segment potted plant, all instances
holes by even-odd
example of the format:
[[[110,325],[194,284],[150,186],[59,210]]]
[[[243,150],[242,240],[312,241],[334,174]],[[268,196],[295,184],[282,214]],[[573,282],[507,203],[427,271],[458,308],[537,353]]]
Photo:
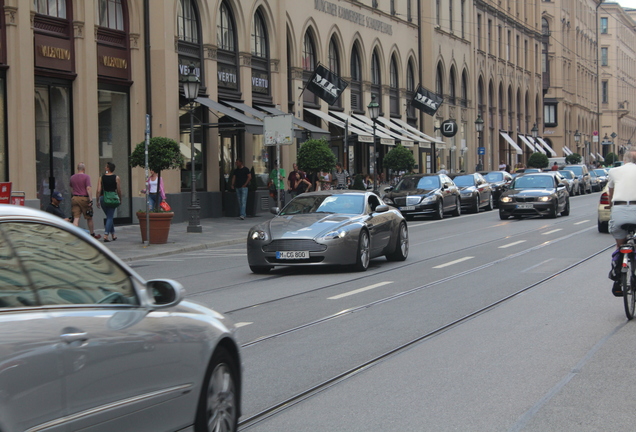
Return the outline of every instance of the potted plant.
[[[161,137],[154,137],[150,139],[148,147],[148,168],[158,174],[158,185],[161,181],[161,171],[168,169],[174,169],[179,168],[183,165],[184,161],[179,145],[176,141],[169,138]],[[174,215],[173,211],[167,212],[162,210],[158,205],[159,200],[155,199],[156,205],[147,216],[145,210],[138,211],[137,214],[140,224],[142,238],[142,242],[146,242],[146,217],[148,216],[150,223],[150,238],[148,239],[150,244],[162,244],[167,242],[171,221]],[[130,167],[145,167],[145,142],[138,143],[130,157]],[[159,195],[159,187],[157,193]]]

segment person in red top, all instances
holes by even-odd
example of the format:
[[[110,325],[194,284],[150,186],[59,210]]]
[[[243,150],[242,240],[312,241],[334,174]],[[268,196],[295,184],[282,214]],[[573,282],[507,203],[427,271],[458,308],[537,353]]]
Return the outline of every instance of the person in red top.
[[[553,166],[551,167],[551,171],[558,171],[559,169],[557,162],[554,162]]]
[[[86,221],[91,236],[97,239],[101,238],[101,235],[94,233],[92,198],[92,192],[90,176],[85,173],[85,164],[81,162],[77,164],[77,170],[78,172],[70,177],[70,183],[72,194],[71,202],[72,206],[73,223],[75,226],[79,226],[80,215],[83,215]]]

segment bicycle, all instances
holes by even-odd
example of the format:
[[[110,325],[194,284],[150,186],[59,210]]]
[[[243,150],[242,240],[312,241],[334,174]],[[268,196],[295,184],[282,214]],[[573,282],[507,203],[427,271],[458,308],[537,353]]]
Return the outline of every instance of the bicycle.
[[[628,320],[633,319],[636,306],[636,290],[635,259],[634,252],[636,249],[636,241],[635,237],[636,229],[636,224],[628,223],[620,227],[628,232],[626,243],[620,247],[621,257],[621,273],[620,278],[623,295],[625,312]]]

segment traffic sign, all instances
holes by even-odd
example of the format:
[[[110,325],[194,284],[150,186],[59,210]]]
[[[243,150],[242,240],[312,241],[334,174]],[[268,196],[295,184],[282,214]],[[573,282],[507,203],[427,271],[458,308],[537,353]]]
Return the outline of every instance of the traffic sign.
[[[485,155],[485,147],[478,147],[478,155]]]

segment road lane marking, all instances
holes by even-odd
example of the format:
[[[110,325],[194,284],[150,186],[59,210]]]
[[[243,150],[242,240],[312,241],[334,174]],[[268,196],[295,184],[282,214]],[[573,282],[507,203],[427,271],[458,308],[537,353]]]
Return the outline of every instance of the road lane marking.
[[[579,222],[578,222],[573,225],[578,225],[589,222],[591,220],[584,220]]]
[[[240,323],[235,323],[235,327],[238,328],[246,326],[253,324],[253,322],[238,322]]]
[[[393,281],[384,281],[386,282],[382,282],[371,285],[358,289],[344,293],[334,296],[327,298],[330,300],[334,300],[342,298],[353,295],[370,290],[376,288],[393,283]]]
[[[521,240],[509,244],[500,246],[499,248],[506,248],[520,244],[526,242],[526,240]]]
[[[560,227],[559,229],[555,229],[547,232],[542,233],[542,235],[548,235],[562,230]]]
[[[551,259],[548,259],[535,265],[525,269],[525,270],[520,271],[523,272],[521,273],[526,272],[541,266],[548,262],[553,260],[553,258],[549,258]]]
[[[453,261],[440,265],[433,267],[433,268],[437,269],[442,268],[466,261],[475,258],[471,256],[467,257],[466,257]]]

